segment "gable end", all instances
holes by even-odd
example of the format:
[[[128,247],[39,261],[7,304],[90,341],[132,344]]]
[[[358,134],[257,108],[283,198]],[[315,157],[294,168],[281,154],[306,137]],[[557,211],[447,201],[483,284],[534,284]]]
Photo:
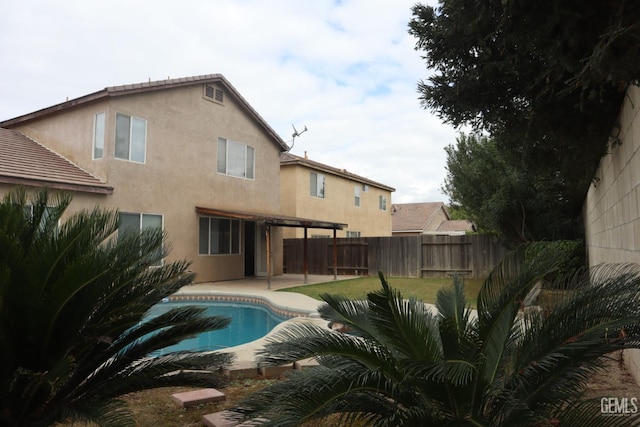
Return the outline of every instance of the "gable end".
[[[204,88],[204,95],[206,99],[219,103],[223,104],[224,102],[224,91],[211,85],[205,83]]]

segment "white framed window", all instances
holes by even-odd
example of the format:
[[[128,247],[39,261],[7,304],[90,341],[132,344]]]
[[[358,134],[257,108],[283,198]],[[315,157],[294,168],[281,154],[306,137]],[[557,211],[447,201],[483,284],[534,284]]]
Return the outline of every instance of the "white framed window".
[[[95,113],[94,122],[93,152],[93,159],[99,159],[103,158],[104,152],[105,128],[105,112],[101,112],[96,114]]]
[[[359,185],[354,187],[354,203],[356,207],[359,207],[361,204],[361,193],[362,187]]]
[[[349,238],[360,238],[361,236],[361,232],[359,231],[347,231],[346,233],[346,237]]]
[[[141,163],[145,163],[146,151],[147,120],[119,113],[116,113],[116,124],[115,147],[114,157],[120,159]]]
[[[387,207],[387,200],[386,196],[380,195],[379,198],[379,209],[385,211],[386,211]]]
[[[218,139],[217,162],[217,171],[222,174],[249,179],[255,179],[255,149],[248,145],[219,137]]]
[[[43,213],[40,221],[39,226],[40,231],[43,231],[45,227],[47,221],[51,216],[53,211],[53,207],[46,206]],[[24,212],[26,216],[33,220],[34,212],[34,206],[29,204],[23,206]]]
[[[199,255],[213,255],[236,254],[240,254],[240,221],[233,219],[209,217],[200,217],[199,222]]]
[[[363,192],[367,193],[368,191],[369,193],[369,186],[366,184],[362,184],[362,188]]]
[[[323,174],[319,174],[311,171],[310,176],[310,195],[314,197],[321,198],[325,198],[325,177]]]
[[[163,216],[158,214],[135,213],[127,212],[119,212],[119,218],[118,237],[122,237],[132,233],[139,233],[144,230],[154,228],[163,229]],[[162,260],[159,259],[151,265],[158,266],[162,265]],[[163,249],[160,245],[157,249],[158,253]]]

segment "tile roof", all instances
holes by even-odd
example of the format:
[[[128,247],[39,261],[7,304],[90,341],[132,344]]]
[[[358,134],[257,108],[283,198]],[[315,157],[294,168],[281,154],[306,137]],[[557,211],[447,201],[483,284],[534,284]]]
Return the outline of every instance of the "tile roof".
[[[208,83],[218,83],[236,98],[239,103],[252,118],[271,136],[276,144],[284,151],[290,149],[284,141],[233,86],[222,74],[210,74],[197,76],[144,82],[140,83],[108,87],[102,90],[24,115],[0,122],[0,127],[9,128],[17,124],[23,123],[51,114],[100,100],[104,98],[114,97],[175,88]]]
[[[283,153],[280,160],[281,166],[298,165],[304,166],[316,170],[335,175],[351,180],[379,188],[392,192],[394,192],[395,188],[385,185],[361,176],[354,174],[343,169],[336,168],[331,166],[310,160],[306,158],[287,153]]]
[[[104,182],[65,158],[33,140],[20,132],[8,129],[0,128],[0,182],[5,183],[32,186],[45,186],[58,189],[106,194],[111,194],[114,190]]]
[[[444,209],[444,204],[441,202],[427,202],[423,203],[393,204],[392,209],[392,230],[395,232],[422,232],[426,230],[435,230],[439,224],[436,224],[432,227],[427,228],[432,218],[439,209]]]
[[[439,231],[449,231],[447,232],[454,231],[476,231],[474,224],[468,220],[446,220],[441,222],[437,229]]]

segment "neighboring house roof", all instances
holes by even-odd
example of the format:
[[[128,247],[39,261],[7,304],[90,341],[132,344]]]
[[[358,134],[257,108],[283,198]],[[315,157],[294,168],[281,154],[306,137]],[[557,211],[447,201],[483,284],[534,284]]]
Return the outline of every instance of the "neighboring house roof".
[[[442,221],[440,225],[438,226],[437,231],[448,232],[472,232],[476,231],[475,225],[471,221],[467,220],[445,220],[447,221]]]
[[[397,204],[392,205],[392,233],[413,233],[436,234],[462,234],[468,231],[476,231],[474,224],[470,221],[466,220],[451,220],[443,202],[429,202],[425,203],[419,203]],[[446,219],[435,221],[439,212],[443,213]]]
[[[60,155],[42,145],[18,131],[0,128],[0,182],[5,183],[32,186],[45,186],[57,189],[106,194],[112,194],[114,189],[96,177]]]
[[[281,166],[285,166],[298,165],[344,178],[392,192],[394,192],[395,188],[385,185],[361,176],[349,172],[344,169],[340,169],[310,160],[307,158],[298,156],[288,153],[282,153],[280,162]]]
[[[198,76],[147,82],[127,85],[108,87],[102,90],[43,109],[24,115],[0,122],[0,127],[10,127],[78,106],[109,98],[188,86],[210,83],[216,83],[221,85],[234,96],[241,106],[255,122],[265,130],[267,134],[271,136],[276,144],[280,147],[281,151],[286,151],[289,147],[257,112],[240,94],[222,74],[210,74]]]
[[[391,209],[392,215],[392,232],[422,232],[426,230],[435,230],[439,224],[434,224],[429,228],[430,223],[440,209],[444,210],[446,216],[448,219],[448,214],[444,208],[443,202],[428,202],[426,203],[393,204]]]

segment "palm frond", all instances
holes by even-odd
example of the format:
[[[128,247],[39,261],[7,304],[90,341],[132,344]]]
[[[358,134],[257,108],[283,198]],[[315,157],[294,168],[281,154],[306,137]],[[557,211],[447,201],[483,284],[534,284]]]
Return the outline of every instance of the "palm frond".
[[[117,399],[111,399],[107,400],[99,399],[92,399],[89,397],[77,407],[72,404],[65,406],[60,416],[56,417],[68,423],[94,423],[98,425],[132,427],[136,425],[131,413],[127,405],[123,400]]]
[[[270,366],[277,366],[312,357],[316,357],[320,359],[325,355],[339,355],[338,360],[343,360],[349,363],[359,364],[373,370],[388,370],[390,363],[390,356],[384,347],[373,341],[361,337],[329,331],[316,325],[296,323],[288,326],[271,335],[268,339],[268,343],[262,349],[257,352],[257,359],[261,365]],[[336,359],[323,359],[328,361]]]
[[[395,396],[389,392],[384,376],[369,376],[364,378],[359,373],[355,374],[350,370],[343,370],[319,366],[296,373],[289,379],[257,392],[241,403],[236,411],[252,417],[262,417],[270,420],[266,425],[297,425],[315,419],[323,418],[331,414],[343,414],[343,421],[352,421],[356,419],[366,419],[379,424],[395,415],[396,421],[403,418],[402,414],[417,403],[415,395]],[[402,405],[397,405],[398,399],[402,400]],[[432,417],[436,418],[434,409]]]
[[[365,300],[352,300],[340,295],[323,294],[319,296],[325,303],[318,307],[318,312],[323,319],[333,323],[339,323],[343,325],[354,334],[361,336],[375,336],[376,332],[367,315],[368,302]]]
[[[636,426],[640,425],[636,412],[629,412],[638,410],[637,406],[634,408],[630,403],[625,409],[627,413],[622,410],[618,413],[608,407],[608,402],[605,402],[604,408],[602,399],[589,399],[574,403],[560,410],[553,412],[551,416],[560,423],[558,425],[572,425],[584,427],[623,427]]]
[[[401,293],[390,287],[384,276],[380,273],[382,289],[368,294],[368,309],[366,313],[375,329],[375,339],[397,354],[397,358],[409,358],[428,361],[435,361],[442,359],[442,347],[437,318],[425,304],[415,299],[404,300]]]
[[[0,415],[2,423],[21,424],[51,423],[73,413],[96,418],[99,411],[104,410],[102,418],[127,416],[110,403],[120,394],[155,386],[201,383],[214,377],[208,371],[221,369],[230,363],[232,356],[222,353],[213,355],[193,353],[178,355],[174,358],[145,358],[149,353],[199,332],[226,327],[227,319],[205,316],[193,310],[171,313],[138,327],[151,307],[192,280],[193,275],[186,272],[189,263],[185,261],[170,262],[150,270],[150,264],[165,254],[165,235],[160,229],[115,239],[114,234],[118,227],[118,214],[97,208],[72,215],[58,227],[58,222],[71,201],[68,196],[52,196],[46,191],[39,192],[28,207],[25,190],[19,189],[4,197],[0,205],[0,344],[3,350],[3,362],[0,366],[0,376],[5,387],[0,388]]]

